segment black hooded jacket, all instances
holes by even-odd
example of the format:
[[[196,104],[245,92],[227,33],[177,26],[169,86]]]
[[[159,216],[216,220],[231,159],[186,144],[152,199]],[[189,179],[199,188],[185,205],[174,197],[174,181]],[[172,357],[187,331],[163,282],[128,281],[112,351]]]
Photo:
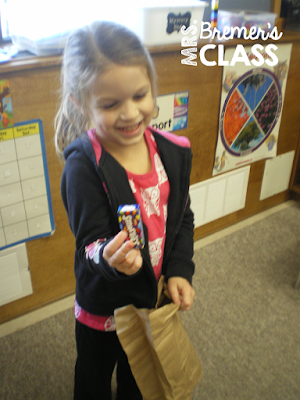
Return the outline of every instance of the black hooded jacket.
[[[141,251],[143,259],[143,265],[137,273],[131,276],[126,275],[109,266],[102,256],[103,248],[120,230],[118,222],[117,211],[120,204],[132,204],[136,202],[128,181],[126,170],[102,147],[101,154],[98,164],[91,141],[86,132],[81,137],[73,141],[64,151],[64,156],[66,161],[62,175],[61,188],[62,199],[68,215],[70,227],[75,237],[76,243],[75,258],[76,298],[80,306],[88,312],[98,315],[112,315],[115,308],[131,304],[138,308],[153,308],[157,300],[157,283],[151,263],[149,254],[147,229],[144,224],[145,246]],[[169,277],[178,276],[185,278],[191,283],[194,272],[193,253],[193,214],[190,208],[189,187],[192,154],[190,148],[186,146],[187,138],[184,146],[180,145],[182,141],[180,137],[151,129],[156,141],[159,154],[169,179],[170,189],[166,230],[166,238],[162,268],[162,273],[167,281]],[[99,239],[104,240],[104,245],[101,249],[99,265],[87,257],[84,248]]]

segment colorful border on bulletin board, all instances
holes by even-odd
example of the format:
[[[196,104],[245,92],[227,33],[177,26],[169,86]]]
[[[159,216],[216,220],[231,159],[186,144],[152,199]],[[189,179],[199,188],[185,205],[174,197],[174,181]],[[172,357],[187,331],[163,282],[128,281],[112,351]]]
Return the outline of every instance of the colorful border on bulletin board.
[[[0,130],[0,151],[1,155],[0,164],[0,205],[0,250],[31,240],[48,236],[54,233],[55,227],[53,214],[49,179],[44,136],[42,121],[38,119],[17,123],[13,127]]]

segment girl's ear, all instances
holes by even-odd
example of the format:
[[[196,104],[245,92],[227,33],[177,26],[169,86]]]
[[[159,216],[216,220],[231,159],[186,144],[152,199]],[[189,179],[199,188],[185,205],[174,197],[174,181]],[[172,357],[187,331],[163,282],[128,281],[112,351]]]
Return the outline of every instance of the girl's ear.
[[[74,98],[72,94],[70,94],[70,99],[72,102],[81,113],[83,114],[83,108],[81,104]]]
[[[92,128],[93,126],[88,110],[86,112],[85,110],[81,103],[73,97],[74,96],[70,94],[69,97],[71,101],[75,106],[81,115],[81,120],[84,121],[84,125],[88,127],[88,129]]]
[[[79,102],[76,100],[75,99],[71,93],[70,96],[69,94],[70,99],[75,106],[78,107],[79,107]]]

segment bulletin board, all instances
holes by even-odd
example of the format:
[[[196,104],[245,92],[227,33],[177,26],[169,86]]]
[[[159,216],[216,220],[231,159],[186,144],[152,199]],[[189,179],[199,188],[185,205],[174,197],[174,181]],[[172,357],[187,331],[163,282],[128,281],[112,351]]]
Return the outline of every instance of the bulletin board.
[[[0,250],[23,242],[52,234],[55,228],[52,207],[44,139],[42,121],[38,119],[17,123],[12,127],[0,130]]]

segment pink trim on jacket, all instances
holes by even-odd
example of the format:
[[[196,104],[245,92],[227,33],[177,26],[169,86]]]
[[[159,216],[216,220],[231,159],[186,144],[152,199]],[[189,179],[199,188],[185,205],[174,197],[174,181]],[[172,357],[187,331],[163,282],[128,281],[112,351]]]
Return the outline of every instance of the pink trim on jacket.
[[[178,136],[170,132],[162,131],[157,129],[151,128],[151,130],[153,130],[170,141],[180,146],[190,148],[190,143],[189,139],[184,136]],[[101,157],[102,152],[102,148],[100,142],[97,137],[95,128],[88,130],[87,133],[90,139],[95,153],[97,164],[98,165],[99,165],[99,161]]]
[[[170,141],[180,146],[189,148],[191,147],[190,142],[188,138],[184,136],[179,136],[171,132],[163,131],[158,129],[150,128]]]

